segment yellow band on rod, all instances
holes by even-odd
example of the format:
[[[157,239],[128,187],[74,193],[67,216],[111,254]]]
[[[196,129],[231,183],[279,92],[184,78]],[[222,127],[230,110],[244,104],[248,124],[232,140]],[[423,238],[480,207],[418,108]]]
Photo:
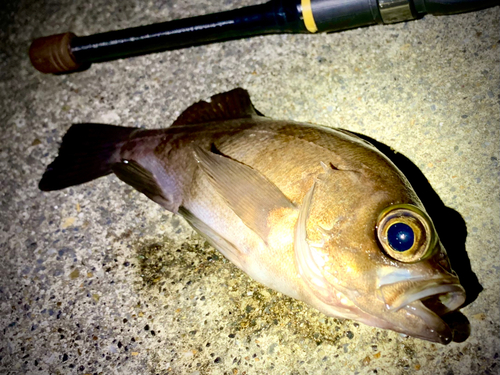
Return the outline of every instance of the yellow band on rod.
[[[302,12],[303,17],[306,28],[309,32],[314,33],[318,31],[318,29],[316,25],[312,11],[311,4],[311,0],[301,0],[301,4]]]

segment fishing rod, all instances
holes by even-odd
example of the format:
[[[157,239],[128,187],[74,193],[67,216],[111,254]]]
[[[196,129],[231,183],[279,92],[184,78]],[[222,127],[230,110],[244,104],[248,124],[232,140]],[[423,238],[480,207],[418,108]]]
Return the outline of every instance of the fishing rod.
[[[266,3],[223,12],[85,36],[80,37],[70,32],[39,38],[32,42],[29,52],[30,59],[34,67],[42,73],[67,73],[86,69],[93,63],[101,62],[156,52],[265,34],[330,32],[377,24],[388,24],[420,18],[426,14],[445,15],[477,10],[500,4],[500,0],[272,0]]]

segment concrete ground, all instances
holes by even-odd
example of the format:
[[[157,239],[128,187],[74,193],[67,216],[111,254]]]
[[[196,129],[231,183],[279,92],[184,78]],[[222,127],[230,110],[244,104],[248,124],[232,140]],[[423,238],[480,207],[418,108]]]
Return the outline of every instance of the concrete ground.
[[[388,26],[376,26],[327,35],[273,35],[179,50],[94,65],[87,71],[69,75],[44,75],[31,68],[26,52],[32,39],[69,30],[82,35],[214,12],[257,3],[249,0],[205,1],[9,0],[0,4],[0,213],[0,374],[499,374],[500,223],[499,180],[500,83],[500,7],[461,15],[434,17]],[[216,252],[179,217],[173,216],[112,176],[59,192],[43,193],[36,186],[46,166],[56,154],[59,141],[71,123],[92,121],[150,128],[167,127],[191,103],[239,86],[248,89],[257,108],[269,117],[298,120],[348,129],[365,135],[397,151],[396,159],[420,192],[468,292],[468,305],[450,319],[457,328],[457,342],[444,346],[351,322],[328,318],[309,307],[255,283]]]

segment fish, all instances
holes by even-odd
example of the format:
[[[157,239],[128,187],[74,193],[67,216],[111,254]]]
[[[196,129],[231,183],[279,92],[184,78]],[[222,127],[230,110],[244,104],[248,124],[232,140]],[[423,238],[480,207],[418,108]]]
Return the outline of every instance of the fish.
[[[405,176],[390,160],[369,142],[346,130],[265,117],[255,109],[246,90],[237,88],[194,104],[184,111],[170,127],[152,130],[91,123],[73,124],[62,139],[58,155],[47,168],[39,183],[41,191],[57,190],[84,183],[112,173],[167,210],[182,217],[215,248],[231,262],[257,282],[311,306],[328,316],[355,321],[436,343],[447,344],[453,340],[453,330],[443,321],[443,316],[458,309],[465,302],[465,291],[451,265],[446,251],[424,206]]]

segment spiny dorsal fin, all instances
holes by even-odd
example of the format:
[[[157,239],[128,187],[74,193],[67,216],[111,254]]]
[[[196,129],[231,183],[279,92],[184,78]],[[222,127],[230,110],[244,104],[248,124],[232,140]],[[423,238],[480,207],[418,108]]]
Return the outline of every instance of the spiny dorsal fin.
[[[218,121],[246,118],[253,116],[257,114],[251,102],[248,92],[240,87],[230,91],[212,96],[210,102],[201,101],[192,105],[183,112],[177,119],[172,126],[190,125]]]

